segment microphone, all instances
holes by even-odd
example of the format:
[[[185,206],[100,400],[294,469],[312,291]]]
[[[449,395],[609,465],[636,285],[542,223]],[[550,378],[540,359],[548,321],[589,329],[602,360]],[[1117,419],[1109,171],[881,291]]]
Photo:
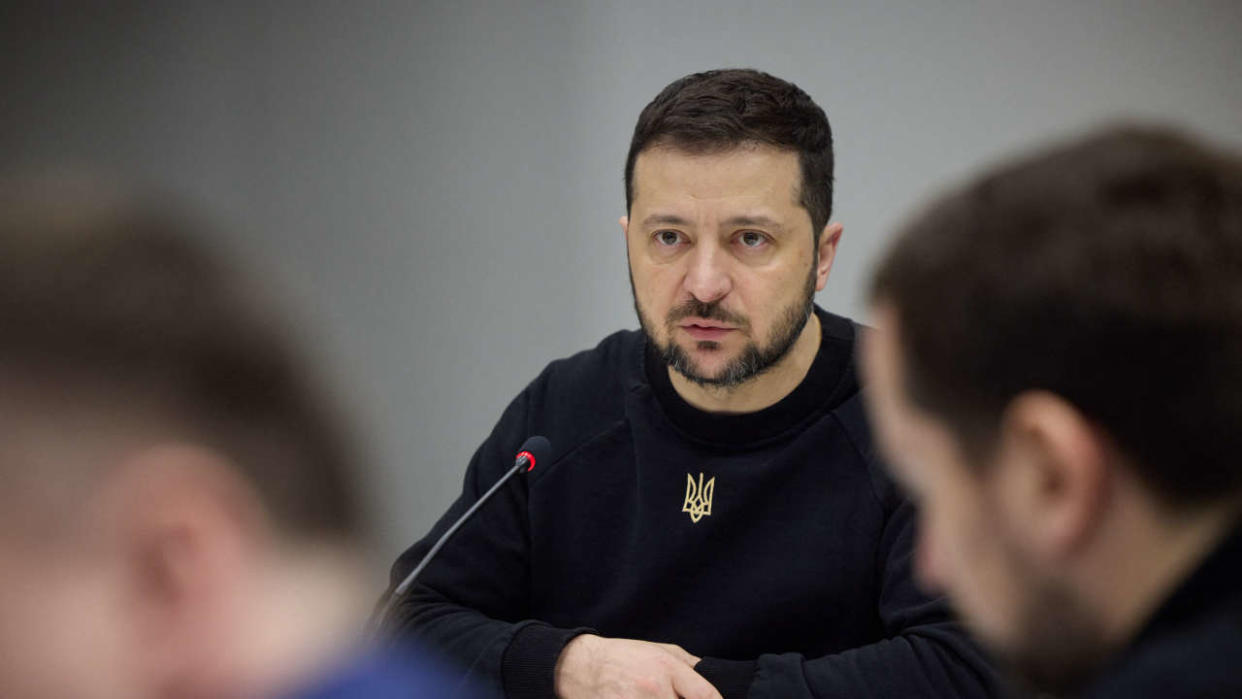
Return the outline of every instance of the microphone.
[[[548,460],[551,452],[551,445],[546,437],[536,435],[528,438],[521,446],[516,456],[514,465],[488,490],[443,534],[409,574],[396,586],[376,618],[375,630],[379,630],[387,619],[396,601],[406,593],[418,576],[444,545],[462,525],[512,477],[519,472],[530,472],[539,462]]]

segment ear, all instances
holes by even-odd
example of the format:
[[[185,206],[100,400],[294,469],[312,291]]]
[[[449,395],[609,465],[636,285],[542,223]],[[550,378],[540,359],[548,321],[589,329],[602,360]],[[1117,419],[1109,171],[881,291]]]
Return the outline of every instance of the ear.
[[[843,225],[839,223],[828,223],[821,233],[818,244],[817,251],[816,290],[819,291],[824,289],[833,263],[838,245],[843,234]]]
[[[623,240],[628,240],[628,225],[629,221],[628,216],[621,216],[618,221],[623,235]]]
[[[135,588],[135,609],[147,654],[142,660],[152,684],[185,692],[195,687],[214,686],[219,680],[206,675],[220,672],[221,653],[236,640],[228,636],[244,607],[250,575],[256,570],[258,555],[268,534],[257,496],[226,459],[210,451],[196,447],[171,445],[148,448],[127,458],[108,485],[122,524],[126,565]]]
[[[1014,536],[1026,543],[1031,552],[1043,560],[1062,559],[1075,553],[1089,541],[1107,503],[1111,483],[1106,436],[1074,406],[1056,394],[1043,391],[1032,391],[1020,395],[1011,401],[1002,418],[1000,433],[1000,450],[993,485],[998,491],[997,503],[1004,511],[1004,518],[1014,525]]]

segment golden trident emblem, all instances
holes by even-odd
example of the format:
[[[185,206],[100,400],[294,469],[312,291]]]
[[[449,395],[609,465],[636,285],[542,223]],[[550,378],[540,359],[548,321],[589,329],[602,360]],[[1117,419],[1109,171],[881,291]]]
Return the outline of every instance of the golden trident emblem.
[[[687,473],[687,489],[682,511],[688,513],[692,522],[697,523],[702,517],[711,515],[712,501],[716,477],[714,477],[703,484],[704,475],[701,471],[697,484],[691,475]]]

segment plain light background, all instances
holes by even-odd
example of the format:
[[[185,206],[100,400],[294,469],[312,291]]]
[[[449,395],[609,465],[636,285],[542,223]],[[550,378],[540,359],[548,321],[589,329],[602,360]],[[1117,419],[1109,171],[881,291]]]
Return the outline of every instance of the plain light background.
[[[121,3],[111,8],[34,2],[0,9],[0,167],[10,173],[28,168],[83,166],[159,186],[211,214],[251,266],[265,271],[342,395],[370,464],[366,483],[378,526],[377,556],[384,564],[426,531],[457,494],[466,461],[510,399],[552,359],[589,347],[616,329],[636,327],[617,218],[624,214],[622,164],[637,113],[665,84],[685,74],[715,67],[757,67],[799,84],[827,110],[838,146],[835,219],[845,223],[845,237],[821,305],[861,317],[867,268],[918,202],[1001,156],[1117,118],[1158,119],[1238,149],[1242,140],[1242,1],[1000,2],[486,2]]]

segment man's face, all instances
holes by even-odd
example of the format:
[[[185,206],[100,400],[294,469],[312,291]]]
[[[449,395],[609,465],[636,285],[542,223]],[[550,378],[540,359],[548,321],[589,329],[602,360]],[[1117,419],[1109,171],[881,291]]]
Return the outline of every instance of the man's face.
[[[1058,691],[1078,681],[1105,652],[1100,625],[1072,591],[1032,552],[1021,523],[1011,512],[1027,511],[1013,500],[1012,458],[1001,448],[989,456],[989,464],[972,464],[947,424],[910,402],[905,391],[900,350],[900,329],[891,307],[880,307],[876,317],[882,330],[866,334],[860,351],[867,387],[868,409],[880,448],[892,473],[915,504],[919,513],[915,563],[916,576],[926,589],[947,595],[972,631],[1002,659],[1037,687]]]
[[[127,593],[133,588],[127,579],[128,572],[115,548],[115,532],[79,503],[63,509],[47,507],[54,500],[36,492],[9,504],[0,511],[0,696],[28,699],[43,697],[123,698],[139,696],[132,650],[142,641],[134,633],[133,615],[137,608]]]
[[[8,379],[0,366],[0,500],[0,696],[26,699],[68,697],[106,699],[150,696],[144,677],[150,655],[160,651],[144,629],[149,589],[136,571],[123,510],[102,464],[115,462],[112,421],[98,419],[81,393],[56,390]]]
[[[731,386],[742,383],[781,360],[801,333],[811,310],[814,292],[824,286],[837,236],[832,236],[827,258],[819,266],[809,213],[798,203],[801,174],[797,153],[757,144],[720,152],[693,154],[670,147],[652,147],[638,154],[634,169],[634,197],[628,219],[623,219],[636,308],[644,331],[674,369],[698,384]]]

